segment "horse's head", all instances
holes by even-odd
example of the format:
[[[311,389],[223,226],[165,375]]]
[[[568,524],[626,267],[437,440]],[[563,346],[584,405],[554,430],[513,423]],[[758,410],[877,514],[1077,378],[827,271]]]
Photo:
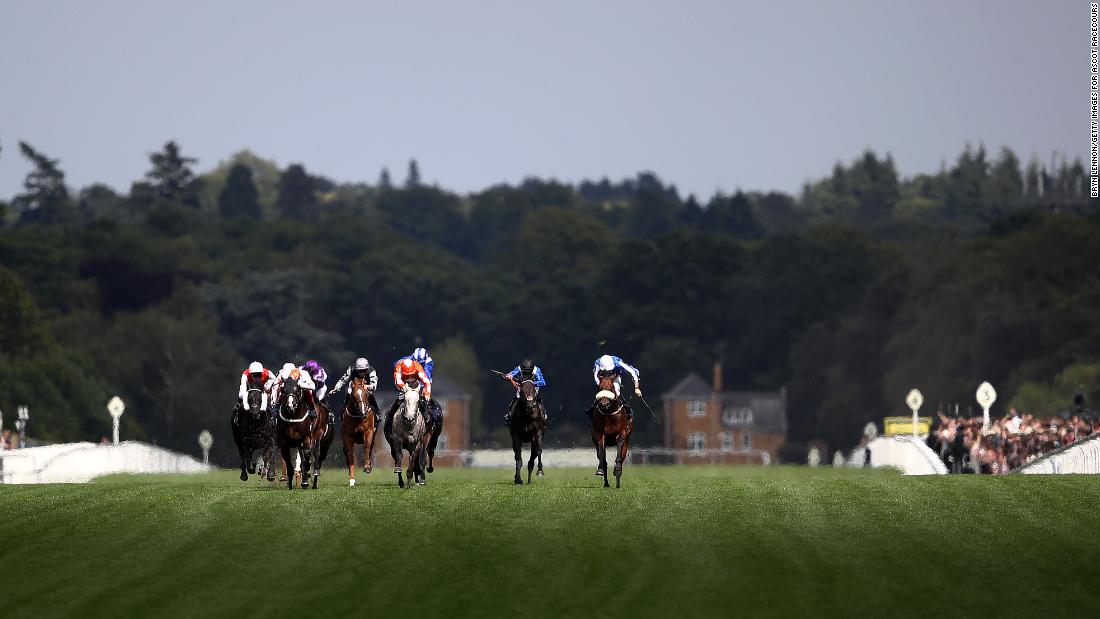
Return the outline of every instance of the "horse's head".
[[[290,377],[283,381],[284,403],[289,410],[295,410],[301,398],[301,388],[298,382],[299,375],[296,370]]]
[[[403,415],[406,421],[410,423],[414,422],[417,414],[420,398],[419,390],[410,388],[405,391],[403,395],[405,405],[404,408]]]
[[[360,415],[366,415],[369,401],[369,392],[368,385],[365,379],[359,378],[352,379],[350,391],[352,398],[355,402],[354,406],[358,408]]]
[[[247,396],[247,406],[250,413],[254,418],[259,418],[261,412],[266,406],[266,395],[261,389],[255,388],[249,388]]]
[[[610,391],[614,392],[614,388],[616,376],[613,372],[607,371],[601,371],[597,374],[599,390],[602,391]]]
[[[537,406],[537,399],[538,391],[532,380],[527,379],[520,382],[520,396],[521,400],[527,408],[532,409]]]

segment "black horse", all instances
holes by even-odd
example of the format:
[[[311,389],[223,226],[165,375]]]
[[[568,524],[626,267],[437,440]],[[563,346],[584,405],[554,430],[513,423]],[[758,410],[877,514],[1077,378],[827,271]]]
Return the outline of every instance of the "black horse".
[[[258,450],[261,460],[261,474],[266,473],[267,481],[274,481],[274,435],[269,416],[264,411],[263,403],[265,396],[259,388],[252,388],[247,391],[247,409],[239,401],[234,410],[231,424],[234,440],[237,446],[241,461],[240,465],[241,469],[240,480],[247,481],[248,475],[257,473],[255,457]]]
[[[543,466],[541,458],[543,437],[546,429],[546,417],[545,408],[537,396],[537,389],[532,380],[528,379],[520,383],[520,398],[510,415],[509,428],[516,462],[514,484],[523,484],[520,473],[522,462],[522,444],[531,443],[531,455],[527,466],[528,472],[527,482],[531,484],[531,475],[537,458],[538,464],[537,476],[544,477]]]

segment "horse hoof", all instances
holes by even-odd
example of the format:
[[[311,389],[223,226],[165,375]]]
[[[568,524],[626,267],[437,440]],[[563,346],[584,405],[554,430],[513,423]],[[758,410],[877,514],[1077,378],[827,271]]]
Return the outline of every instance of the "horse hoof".
[[[522,479],[517,478],[514,480],[514,484],[517,485],[521,485],[525,482],[522,481]]]
[[[349,485],[350,487],[354,487],[356,484],[356,480],[352,478],[353,479],[349,479]]]
[[[363,472],[369,474],[371,471],[372,470],[368,467],[364,466],[363,468]]]
[[[433,473],[434,471],[434,466],[430,465],[427,468],[427,472],[429,473]]]
[[[425,481],[421,480],[419,481],[417,481],[417,485],[419,486],[423,486],[427,483]]]
[[[247,472],[250,474],[254,474],[256,473],[256,469],[254,465],[249,467]]]
[[[544,477],[544,473],[541,469],[537,471],[536,476],[542,478],[540,477]]]
[[[248,477],[248,473],[244,471],[242,471],[240,475],[240,480],[243,481],[247,481]]]
[[[405,487],[405,483],[404,482],[399,480],[398,484],[400,488],[404,488]]]

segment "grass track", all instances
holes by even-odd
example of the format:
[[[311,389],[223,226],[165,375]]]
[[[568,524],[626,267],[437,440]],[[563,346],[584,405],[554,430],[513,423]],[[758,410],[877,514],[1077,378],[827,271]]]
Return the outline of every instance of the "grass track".
[[[350,489],[338,468],[325,471],[319,491],[292,491],[257,481],[240,482],[233,471],[197,476],[112,476],[87,485],[0,486],[0,561],[4,594],[0,616],[234,616],[332,616],[493,616],[514,615],[712,616],[1094,616],[1100,613],[1100,479],[1085,476],[903,477],[888,472],[774,467],[627,467],[622,490],[600,488],[590,469],[551,469],[531,486],[512,486],[510,470],[437,470],[426,487],[400,491],[383,467]]]

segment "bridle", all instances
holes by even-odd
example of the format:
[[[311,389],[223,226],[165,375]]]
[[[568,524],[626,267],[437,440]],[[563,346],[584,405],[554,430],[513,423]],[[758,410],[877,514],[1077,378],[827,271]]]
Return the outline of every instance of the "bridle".
[[[301,418],[293,419],[284,416],[284,410],[296,407],[296,402],[301,402],[295,398],[300,396],[285,390],[284,389],[283,400],[283,406],[279,407],[278,418],[287,423],[298,423],[306,420],[309,415],[308,408]]]
[[[344,407],[349,417],[358,418],[365,418],[367,415],[367,403],[362,392],[366,390],[364,385],[362,389],[354,389],[357,383],[363,384],[360,378],[352,381],[352,393],[354,398],[358,405],[359,414],[352,412],[352,407],[350,406]]]

